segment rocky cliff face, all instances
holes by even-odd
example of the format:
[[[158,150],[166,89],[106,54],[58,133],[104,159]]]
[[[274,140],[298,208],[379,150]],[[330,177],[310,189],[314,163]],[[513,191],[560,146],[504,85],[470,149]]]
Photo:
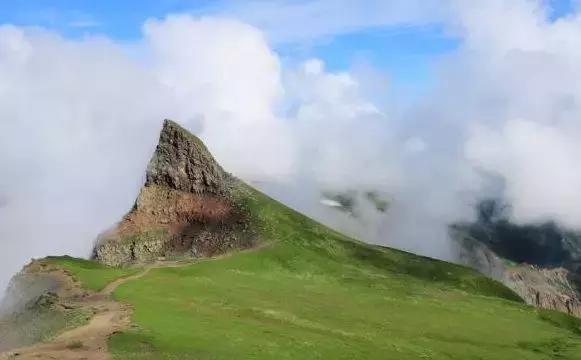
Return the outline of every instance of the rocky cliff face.
[[[541,308],[561,311],[581,318],[580,266],[581,256],[581,234],[564,229],[552,223],[521,225],[512,223],[505,212],[508,207],[501,202],[493,200],[485,200],[478,205],[478,219],[473,223],[453,225],[451,229],[453,237],[459,244],[459,258],[462,263],[475,268],[485,274],[502,282],[514,291],[529,304]]]
[[[458,243],[458,252],[457,257],[460,263],[461,263],[476,269],[486,275],[494,279],[503,282],[507,269],[507,265],[503,259],[493,252],[484,244],[458,231],[452,231],[453,237]]]
[[[205,146],[199,139],[171,120],[165,120],[157,148],[147,168],[145,187],[160,186],[184,193],[222,195],[226,194],[229,176],[217,163]]]
[[[462,238],[461,243],[459,257],[460,262],[474,268],[487,275],[503,283],[514,291],[529,305],[545,309],[561,311],[581,318],[581,297],[578,287],[581,277],[567,269],[561,267],[555,268],[547,268],[525,264],[515,265],[501,258],[485,245],[471,238]]]
[[[577,317],[581,317],[581,301],[577,286],[579,282],[579,276],[563,268],[545,269],[529,265],[523,265],[509,268],[504,275],[504,283],[511,288],[529,304],[541,308],[561,311]]]
[[[224,171],[218,164],[201,141],[173,121],[165,120],[157,148],[147,168],[146,181],[132,209],[116,227],[99,237],[93,256],[98,260],[109,265],[119,265],[137,262],[146,262],[169,256],[212,256],[234,248],[243,248],[253,245],[253,235],[247,225],[246,215],[235,202],[232,193],[239,181]]]

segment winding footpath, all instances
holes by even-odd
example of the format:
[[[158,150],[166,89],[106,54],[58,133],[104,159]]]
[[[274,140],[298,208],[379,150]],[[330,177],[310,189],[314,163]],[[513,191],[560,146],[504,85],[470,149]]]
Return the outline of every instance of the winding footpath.
[[[187,266],[191,264],[169,264],[161,265],[150,265],[139,273],[128,277],[120,278],[110,283],[102,290],[83,300],[83,306],[93,310],[95,314],[87,324],[62,333],[50,341],[14,350],[4,353],[0,353],[0,360],[29,359],[42,360],[46,359],[65,360],[106,360],[111,358],[107,348],[107,341],[111,335],[129,328],[132,309],[130,305],[114,301],[111,295],[122,284],[139,279],[146,275],[154,268]]]

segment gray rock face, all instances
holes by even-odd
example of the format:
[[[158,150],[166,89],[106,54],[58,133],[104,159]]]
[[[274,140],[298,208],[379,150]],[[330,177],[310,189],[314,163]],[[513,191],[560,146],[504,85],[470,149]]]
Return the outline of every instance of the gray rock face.
[[[475,269],[498,281],[503,281],[507,269],[503,259],[500,258],[485,245],[463,234],[453,233],[453,239],[457,241],[459,246],[457,248],[457,257],[459,262]]]
[[[459,262],[478,270],[484,274],[501,282],[515,292],[528,304],[539,308],[560,311],[576,317],[581,317],[581,297],[578,287],[581,282],[581,277],[567,269],[561,267],[549,268],[524,264],[517,265],[509,263],[496,254],[484,244],[461,232],[453,232],[455,240],[459,242]]]
[[[196,137],[188,132],[175,122],[165,119],[158,146],[147,168],[145,186],[156,185],[166,186],[175,190],[194,193],[205,193],[220,194],[225,192],[224,182],[227,175],[218,164],[202,142]]]
[[[149,230],[145,229],[133,235],[125,237],[121,232],[112,236],[103,238],[95,248],[94,253],[94,257],[103,263],[112,266],[121,266],[132,263],[145,263],[154,261],[158,258],[167,255],[167,251],[171,251],[171,244],[170,242],[171,236],[167,231],[157,230]]]
[[[453,237],[460,245],[460,261],[500,281],[513,290],[529,304],[541,308],[561,311],[577,317],[581,317],[581,233],[573,230],[564,228],[553,222],[522,224],[516,224],[510,220],[510,205],[501,199],[484,199],[476,205],[476,220],[470,223],[455,224],[451,227]]]
[[[541,308],[561,311],[577,317],[581,317],[581,301],[577,287],[580,280],[578,276],[563,268],[545,269],[528,265],[521,266],[510,268],[505,274],[503,282],[512,289],[524,299],[526,303]]]
[[[160,257],[185,256],[210,256],[222,253],[234,248],[244,248],[252,245],[251,232],[247,231],[246,214],[232,201],[231,190],[241,183],[221,168],[201,141],[173,121],[165,120],[160,136],[159,143],[146,171],[146,181],[132,209],[116,227],[101,236],[94,250],[94,257],[103,263],[116,266],[132,263],[152,262]]]

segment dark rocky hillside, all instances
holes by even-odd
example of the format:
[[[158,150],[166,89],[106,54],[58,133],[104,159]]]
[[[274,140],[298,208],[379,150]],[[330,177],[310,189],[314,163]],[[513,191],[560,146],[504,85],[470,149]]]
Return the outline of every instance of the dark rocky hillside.
[[[581,234],[563,228],[552,222],[519,225],[510,221],[508,216],[509,206],[498,200],[486,200],[479,203],[477,209],[477,219],[474,223],[455,224],[452,228],[453,237],[459,242],[461,261],[504,283],[522,297],[527,303],[540,307],[562,311],[577,316],[581,316],[581,295],[579,290],[581,282]]]
[[[581,234],[563,228],[552,222],[520,225],[512,223],[508,218],[507,212],[510,208],[498,200],[484,200],[478,206],[478,217],[476,223],[460,225],[458,227],[465,230],[469,236],[484,244],[501,257],[511,261],[546,267],[564,267],[572,271],[577,272],[581,263]]]

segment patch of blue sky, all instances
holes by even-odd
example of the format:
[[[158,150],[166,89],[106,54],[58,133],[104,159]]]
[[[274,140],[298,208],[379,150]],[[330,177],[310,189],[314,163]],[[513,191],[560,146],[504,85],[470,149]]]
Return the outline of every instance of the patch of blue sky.
[[[580,1],[572,0],[550,0],[548,6],[549,4],[549,18],[552,20],[556,20],[562,17],[569,15],[574,12],[581,3]]]
[[[279,51],[285,58],[300,57],[304,59],[311,57],[321,58],[325,63],[328,71],[344,71],[362,64],[387,73],[391,88],[404,92],[406,96],[416,97],[422,94],[432,84],[434,73],[433,68],[438,58],[455,50],[461,45],[461,40],[448,35],[440,25],[428,26],[397,26],[378,28],[366,31],[335,36],[315,43],[306,48],[294,45],[280,47]]]
[[[0,0],[0,24],[11,24],[25,26],[40,26],[58,31],[65,36],[73,38],[90,34],[104,34],[114,39],[122,41],[129,41],[139,39],[142,35],[142,25],[149,18],[160,18],[172,13],[190,12],[198,8],[204,8],[212,4],[213,0],[125,0],[121,1],[113,0],[30,0],[22,1]]]
[[[433,65],[439,56],[452,52],[460,46],[460,39],[448,36],[441,25],[404,26],[398,25],[359,30],[348,33],[331,35],[323,39],[317,39],[307,44],[287,44],[277,45],[276,50],[285,58],[297,61],[314,57],[322,59],[330,71],[344,71],[361,62],[387,73],[392,86],[413,96],[420,94],[428,88],[433,79]],[[65,36],[74,38],[91,34],[102,34],[119,41],[132,41],[142,37],[141,28],[145,20],[152,17],[161,18],[168,14],[185,12],[203,15],[204,9],[213,8],[221,1],[203,0],[126,0],[122,1],[108,0],[96,1],[84,0],[32,0],[20,1],[0,0],[0,23],[10,23],[18,25],[47,27],[56,30]],[[572,13],[579,0],[549,0],[550,17],[554,20]]]

